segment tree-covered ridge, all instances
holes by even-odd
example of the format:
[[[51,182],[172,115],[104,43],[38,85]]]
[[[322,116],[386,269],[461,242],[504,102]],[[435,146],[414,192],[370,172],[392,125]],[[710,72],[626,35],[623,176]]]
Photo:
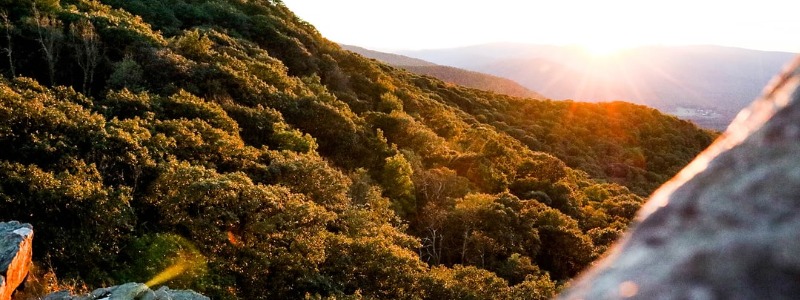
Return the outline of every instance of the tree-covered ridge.
[[[521,142],[531,150],[549,153],[561,159],[570,167],[584,171],[594,178],[624,185],[640,196],[647,196],[676,173],[711,143],[718,133],[700,129],[694,124],[662,113],[654,109],[624,102],[588,103],[568,101],[536,101],[493,94],[482,91],[454,87],[423,80],[415,80],[419,86],[434,90],[440,89],[447,92],[437,93],[435,97],[468,113],[479,122],[489,125]]]
[[[536,119],[523,119],[512,107],[558,107],[560,103],[512,98],[456,87],[363,59],[326,40],[277,1],[135,1],[4,1],[1,45],[7,55],[0,65],[5,78],[0,81],[0,176],[0,218],[33,223],[37,229],[35,260],[55,269],[59,275],[93,284],[127,281],[147,281],[174,260],[205,261],[205,266],[169,282],[171,287],[192,288],[217,299],[248,299],[322,297],[461,299],[546,299],[561,284],[597,258],[628,224],[642,199],[621,185],[592,180],[586,172],[573,169],[516,135],[520,130],[505,128],[477,111],[485,108],[508,113],[506,124],[536,135]],[[556,143],[543,139],[542,144],[557,150]],[[660,123],[665,117],[653,112],[651,118]],[[643,109],[629,109],[635,120]],[[564,122],[560,127],[576,126],[581,122]],[[689,126],[687,132],[705,133]]]

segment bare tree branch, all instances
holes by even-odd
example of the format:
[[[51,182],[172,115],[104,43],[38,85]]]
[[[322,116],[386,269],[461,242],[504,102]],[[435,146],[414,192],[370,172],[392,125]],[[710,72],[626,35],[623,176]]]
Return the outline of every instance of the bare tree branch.
[[[58,42],[63,39],[63,34],[61,31],[62,23],[57,19],[41,15],[36,5],[36,2],[33,2],[34,21],[36,25],[38,35],[37,40],[40,44],[45,58],[48,65],[50,84],[55,84],[55,70],[56,64],[59,58],[59,48]]]
[[[12,77],[16,77],[15,67],[13,61],[12,33],[13,27],[9,19],[8,14],[4,9],[0,13],[0,19],[2,19],[4,30],[5,28],[7,46],[1,50],[6,53],[8,60],[10,72]]]
[[[70,25],[70,30],[72,41],[72,46],[76,56],[76,60],[83,73],[82,91],[85,95],[90,93],[94,77],[94,72],[100,60],[100,51],[101,43],[100,38],[96,33],[94,26],[88,19],[83,19]]]

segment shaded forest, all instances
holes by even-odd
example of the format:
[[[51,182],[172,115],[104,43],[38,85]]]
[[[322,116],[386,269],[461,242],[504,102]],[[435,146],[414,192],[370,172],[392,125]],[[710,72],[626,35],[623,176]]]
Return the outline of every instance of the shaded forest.
[[[170,265],[193,266],[166,284],[173,288],[190,288],[216,299],[320,298],[435,299],[546,299],[600,255],[630,223],[643,198],[712,141],[714,134],[646,107],[623,103],[593,104],[517,98],[456,86],[362,58],[327,40],[278,1],[208,0],[24,0],[2,2],[0,109],[0,219],[32,223],[36,229],[33,261],[63,277],[93,286],[130,281],[145,282]]]

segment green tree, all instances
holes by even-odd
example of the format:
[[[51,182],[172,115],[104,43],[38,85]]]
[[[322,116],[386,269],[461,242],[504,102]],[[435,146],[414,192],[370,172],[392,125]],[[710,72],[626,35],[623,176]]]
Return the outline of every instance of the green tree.
[[[209,259],[210,274],[216,274],[212,283],[198,289],[226,295],[225,284],[236,284],[238,292],[236,296],[251,299],[264,299],[274,297],[298,297],[303,295],[304,283],[318,276],[318,268],[325,258],[325,241],[330,234],[324,229],[334,215],[300,195],[291,193],[288,189],[278,186],[256,185],[242,173],[219,174],[212,170],[183,163],[170,163],[165,171],[152,185],[153,193],[143,201],[157,213],[150,218],[165,230],[183,230]]]
[[[417,209],[417,205],[414,193],[414,184],[412,179],[413,169],[403,154],[400,153],[386,158],[382,174],[382,183],[386,196],[392,199],[395,210],[400,216],[408,216],[414,214]]]
[[[509,292],[508,286],[505,280],[497,277],[492,273],[485,270],[469,266],[463,266],[457,265],[452,268],[440,267],[432,267],[429,273],[423,279],[422,283],[426,293],[425,299],[504,299]]]
[[[551,299],[556,296],[556,295],[559,290],[554,282],[550,278],[548,274],[543,275],[538,277],[534,276],[529,276],[522,282],[512,287],[509,298],[513,299],[536,300],[544,300]]]

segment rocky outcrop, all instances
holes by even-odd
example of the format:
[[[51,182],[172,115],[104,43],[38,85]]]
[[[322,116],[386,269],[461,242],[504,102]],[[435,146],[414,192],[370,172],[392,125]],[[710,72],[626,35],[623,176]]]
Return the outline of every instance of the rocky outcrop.
[[[22,224],[15,221],[0,223],[0,300],[9,300],[14,292],[23,282],[27,276],[31,265],[33,232],[31,224]]]
[[[656,191],[641,211],[634,229],[613,249],[607,257],[571,285],[560,299],[796,299],[800,294],[800,88],[800,59],[781,76],[774,80],[763,97],[741,113],[723,136],[673,179]]]
[[[98,289],[87,295],[72,295],[67,291],[63,291],[51,294],[43,298],[42,300],[139,300],[209,300],[209,298],[193,291],[183,290],[171,290],[164,286],[154,291],[144,284],[140,283],[127,283],[122,285]]]
[[[21,283],[25,280],[31,266],[33,229],[30,224],[22,224],[16,221],[0,223],[0,280],[0,300],[10,300],[13,293]],[[56,292],[41,299],[46,300],[182,300],[209,300],[209,298],[193,291],[183,290],[171,290],[167,287],[163,286],[154,291],[144,284],[138,283],[127,283],[122,285],[98,289],[87,295],[72,295],[67,291]]]

